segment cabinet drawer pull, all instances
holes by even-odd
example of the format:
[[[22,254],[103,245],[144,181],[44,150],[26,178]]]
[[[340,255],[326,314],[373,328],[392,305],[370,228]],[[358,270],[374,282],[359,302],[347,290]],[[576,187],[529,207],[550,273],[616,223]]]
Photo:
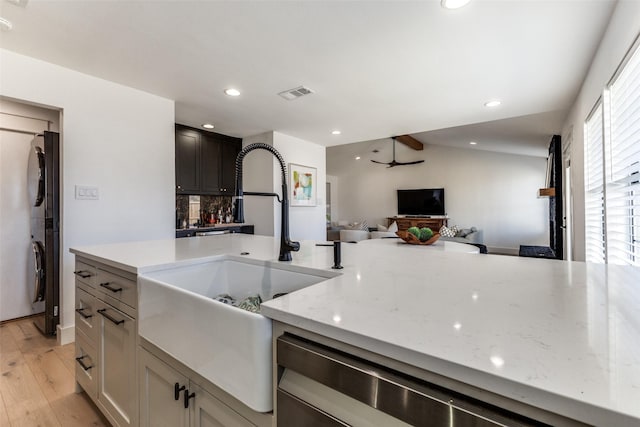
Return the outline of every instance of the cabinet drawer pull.
[[[125,321],[124,319],[118,320],[112,317],[106,313],[106,310],[108,309],[98,309],[97,312],[112,322],[117,325],[123,324]]]
[[[92,276],[93,275],[88,272],[80,270],[81,271],[74,271],[73,273],[78,276],[82,278],[88,278]]]
[[[109,286],[110,284],[110,282],[99,283],[100,286],[109,290],[115,293],[120,292],[124,289],[122,288],[116,288]]]
[[[92,315],[88,315],[84,313],[85,308],[79,308],[75,310],[78,314],[80,314],[84,319],[88,319],[92,317],[94,316]]]
[[[178,382],[176,382],[174,386],[174,398],[177,402],[179,399],[180,393],[181,391],[186,389],[186,385],[180,386]]]
[[[85,355],[82,356],[74,358],[81,366],[85,371],[89,370],[89,369],[93,368],[93,365],[88,366],[84,364],[83,359],[87,356]]]
[[[195,397],[195,392],[189,394],[189,390],[187,388],[184,393],[184,408],[187,409],[189,408],[189,401],[190,399]]]

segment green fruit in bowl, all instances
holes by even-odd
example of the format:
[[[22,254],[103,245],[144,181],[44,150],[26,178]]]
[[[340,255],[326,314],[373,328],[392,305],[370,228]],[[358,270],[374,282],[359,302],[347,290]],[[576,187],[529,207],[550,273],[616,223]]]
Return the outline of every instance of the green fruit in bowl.
[[[419,228],[414,226],[415,227],[410,227],[407,231],[412,234],[417,238],[420,239],[421,231]]]
[[[418,231],[420,231],[419,237],[420,241],[426,241],[432,238],[434,234],[432,230],[431,229],[427,227],[424,227]]]

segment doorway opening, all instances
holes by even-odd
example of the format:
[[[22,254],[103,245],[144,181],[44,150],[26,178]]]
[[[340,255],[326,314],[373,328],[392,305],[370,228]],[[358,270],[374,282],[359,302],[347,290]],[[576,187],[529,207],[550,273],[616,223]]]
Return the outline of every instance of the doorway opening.
[[[0,322],[35,315],[34,322],[45,335],[55,335],[59,320],[60,222],[59,143],[60,111],[32,105],[0,97],[0,253]]]

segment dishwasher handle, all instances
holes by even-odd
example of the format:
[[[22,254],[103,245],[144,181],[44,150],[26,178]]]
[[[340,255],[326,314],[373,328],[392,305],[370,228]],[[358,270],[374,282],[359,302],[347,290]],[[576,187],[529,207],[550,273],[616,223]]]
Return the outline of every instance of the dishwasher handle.
[[[487,427],[503,426],[516,427],[528,427],[545,425],[518,414],[491,405],[416,378],[410,377],[374,363],[289,334],[284,334],[277,339],[277,365],[285,370],[289,369],[326,387],[350,397],[372,408],[411,425],[423,425],[425,419],[431,420],[429,425],[460,427],[464,426]],[[279,383],[278,391],[288,391],[281,388]]]

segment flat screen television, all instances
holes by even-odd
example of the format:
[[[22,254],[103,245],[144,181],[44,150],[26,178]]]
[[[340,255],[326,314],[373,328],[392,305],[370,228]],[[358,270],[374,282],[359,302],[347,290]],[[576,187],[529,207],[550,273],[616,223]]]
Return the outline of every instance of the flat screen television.
[[[398,211],[398,215],[434,216],[445,215],[445,195],[444,188],[436,188],[434,189],[415,189],[397,190]]]

